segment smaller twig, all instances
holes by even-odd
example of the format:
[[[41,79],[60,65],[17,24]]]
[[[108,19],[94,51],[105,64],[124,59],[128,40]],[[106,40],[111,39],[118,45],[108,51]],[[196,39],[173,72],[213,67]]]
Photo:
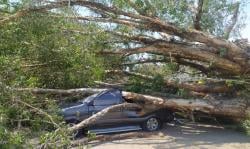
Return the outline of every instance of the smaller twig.
[[[56,126],[57,128],[61,127],[56,123],[55,122],[52,117],[52,116],[48,114],[48,113],[44,111],[29,104],[23,101],[19,100],[14,100],[28,107],[33,109],[38,112],[48,117],[55,127]]]

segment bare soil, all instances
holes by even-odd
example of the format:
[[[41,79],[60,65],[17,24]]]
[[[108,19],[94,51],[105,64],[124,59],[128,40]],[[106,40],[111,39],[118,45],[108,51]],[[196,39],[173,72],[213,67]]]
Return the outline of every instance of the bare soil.
[[[237,149],[250,149],[250,137],[247,136],[239,132],[232,130],[222,128],[224,127],[211,125],[192,123],[188,123],[181,126],[177,126],[170,124],[165,125],[163,129],[157,133],[158,134],[149,138],[145,138],[129,139],[112,141],[99,143],[97,142],[89,144],[89,147],[95,149]]]

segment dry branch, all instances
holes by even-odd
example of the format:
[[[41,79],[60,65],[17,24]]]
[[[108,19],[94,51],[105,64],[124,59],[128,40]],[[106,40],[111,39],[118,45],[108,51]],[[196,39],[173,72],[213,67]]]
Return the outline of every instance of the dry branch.
[[[55,127],[59,128],[59,126],[54,120],[51,115],[50,115],[46,112],[41,109],[40,109],[29,104],[23,101],[19,100],[14,100],[17,102],[22,104],[23,105],[33,109],[41,114],[46,116],[47,117],[48,117],[51,122]]]
[[[120,104],[108,107],[95,114],[79,123],[69,128],[69,131],[73,131],[78,130],[87,126],[94,123],[99,119],[101,118],[109,112],[114,111],[112,110],[122,109],[130,107],[138,107],[139,105],[131,103],[123,103],[121,104]]]
[[[100,81],[94,81],[95,84],[99,86],[97,87],[111,88],[117,88],[121,89],[125,87],[125,85],[128,85],[128,83],[111,83],[113,84],[109,83]]]
[[[227,28],[225,29],[224,38],[227,39],[229,38],[230,34],[232,31],[237,22],[238,17],[239,13],[240,2],[237,2],[235,5],[235,9],[232,17],[231,22]]]
[[[70,90],[58,89],[50,89],[34,88],[17,88],[13,89],[14,91],[23,92],[30,92],[34,94],[51,94],[64,95],[68,95],[79,94],[88,95],[90,94],[99,93],[99,92],[107,90],[107,89],[88,88],[68,89]]]

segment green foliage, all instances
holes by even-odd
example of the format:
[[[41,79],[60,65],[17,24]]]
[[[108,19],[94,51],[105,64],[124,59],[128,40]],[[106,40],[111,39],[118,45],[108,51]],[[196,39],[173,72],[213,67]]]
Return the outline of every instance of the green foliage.
[[[225,48],[220,48],[219,53],[220,57],[225,57],[223,56],[227,55],[227,51],[229,51]]]
[[[249,118],[245,120],[241,123],[241,128],[245,134],[246,133],[248,135],[250,135],[250,118]]]
[[[210,0],[208,1],[204,1],[203,10],[203,14],[201,20],[201,25],[203,29],[207,31],[211,34],[218,36],[223,37],[225,32],[225,28],[227,27],[227,23],[224,22],[229,22],[235,10],[236,3],[232,3],[231,1],[225,0],[219,0],[221,1],[214,0]],[[236,25],[233,31],[233,32],[237,32],[237,30],[241,25],[243,22],[238,21],[238,24],[240,25]],[[242,17],[241,20],[244,20]],[[243,5],[240,7],[244,7]],[[234,34],[235,36],[238,34]],[[244,3],[243,0],[242,3]]]
[[[94,140],[96,138],[96,134],[89,131],[88,130],[87,137],[89,140]]]
[[[170,74],[172,74],[176,72],[177,70],[178,72],[179,66],[177,63],[167,63],[165,66],[165,71],[169,73]]]
[[[45,144],[53,148],[56,143],[60,142],[62,146],[68,146],[69,139],[63,123],[63,119],[58,114],[59,108],[57,102],[48,96],[37,96],[27,93],[17,93],[11,90],[11,88],[26,87],[61,88],[74,88],[91,86],[95,80],[103,78],[105,58],[95,54],[104,48],[111,48],[108,44],[102,42],[109,38],[106,33],[99,32],[97,25],[89,23],[83,26],[75,22],[70,22],[62,18],[54,18],[46,14],[34,13],[5,25],[0,28],[0,110],[0,141],[6,141],[3,143],[0,142],[0,148],[23,148],[29,141],[30,137],[37,137],[41,136],[41,143]],[[53,123],[59,124],[60,128],[57,132],[53,132],[57,127]],[[77,30],[80,32],[73,32]]]
[[[0,106],[0,141],[2,141],[5,143],[0,143],[0,148],[13,148],[11,147],[20,148],[25,146],[22,146],[28,142],[26,142],[30,137],[34,137],[35,133],[33,132],[40,132],[51,131],[56,127],[52,123],[50,118],[46,115],[38,110],[39,109],[45,112],[51,116],[55,123],[62,124],[62,118],[58,114],[58,107],[56,103],[52,100],[45,97],[35,97],[29,94],[25,94],[15,93],[10,90],[5,84],[1,84],[0,101],[1,105]],[[25,105],[20,102],[18,102],[19,100],[26,103],[30,105],[30,106]],[[35,109],[29,106],[37,108]]]
[[[184,97],[182,98],[189,99],[190,98],[189,91],[185,89],[178,89],[177,94],[179,97]]]
[[[152,80],[152,84],[151,89],[155,91],[162,91],[163,88],[165,84],[164,82],[164,78],[160,75],[158,75],[154,76],[154,79]]]
[[[134,77],[130,77],[129,79],[129,83],[130,85],[126,87],[127,89],[131,91],[143,93],[154,92],[171,93],[169,94],[176,93],[176,89],[172,87],[167,87],[165,83],[164,82],[164,77],[166,77],[175,73],[179,70],[179,65],[175,63],[157,64],[158,63],[154,64],[149,63],[151,64],[146,64],[140,65],[130,66],[130,70],[131,69],[136,72],[147,75],[152,76],[154,77],[151,79],[144,80],[139,78]]]
[[[71,23],[59,18],[54,19],[49,16],[46,16],[38,14],[33,14],[24,18],[19,22],[13,23],[1,29],[0,46],[0,63],[5,63],[2,65],[2,69],[9,74],[7,82],[11,84],[11,82],[19,82],[19,85],[33,87],[63,88],[67,88],[88,86],[92,84],[93,80],[97,80],[101,78],[103,73],[103,59],[95,54],[95,52],[108,46],[98,42],[107,38],[106,34],[97,34],[94,36],[88,34],[84,36],[80,34],[75,34],[66,30],[69,28],[78,28],[83,31],[90,32],[96,29],[96,26],[91,24],[87,25],[85,29],[80,29],[79,25]],[[9,72],[16,72],[10,75]],[[9,67],[10,64],[14,67]]]
[[[12,132],[8,130],[2,126],[0,124],[0,148],[3,149],[18,148],[22,148],[22,144],[25,143],[26,139],[26,135],[25,137],[24,134],[20,132]]]
[[[160,92],[164,90],[165,88],[163,78],[161,75],[157,75],[151,80],[145,80],[138,78],[134,77],[130,77],[129,80],[129,84],[131,84],[127,86],[126,89],[127,90],[139,93],[156,92]]]
[[[70,145],[70,137],[68,136],[72,136],[71,135],[67,129],[67,127],[60,127],[62,128],[55,130],[57,131],[48,132],[40,136],[40,142],[41,146],[43,146],[45,148],[68,148]]]
[[[146,82],[144,82],[140,79],[133,77],[128,78],[130,79],[129,82],[130,85],[126,86],[126,90],[135,92],[140,93],[146,92],[145,91],[145,90],[148,86]]]

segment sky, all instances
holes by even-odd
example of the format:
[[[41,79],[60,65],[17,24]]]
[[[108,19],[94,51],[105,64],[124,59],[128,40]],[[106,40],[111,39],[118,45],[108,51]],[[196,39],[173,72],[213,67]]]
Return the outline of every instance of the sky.
[[[245,12],[247,16],[246,21],[245,20],[246,26],[245,27],[241,32],[243,38],[248,38],[248,41],[250,41],[250,0],[249,1],[246,5],[245,8]]]

